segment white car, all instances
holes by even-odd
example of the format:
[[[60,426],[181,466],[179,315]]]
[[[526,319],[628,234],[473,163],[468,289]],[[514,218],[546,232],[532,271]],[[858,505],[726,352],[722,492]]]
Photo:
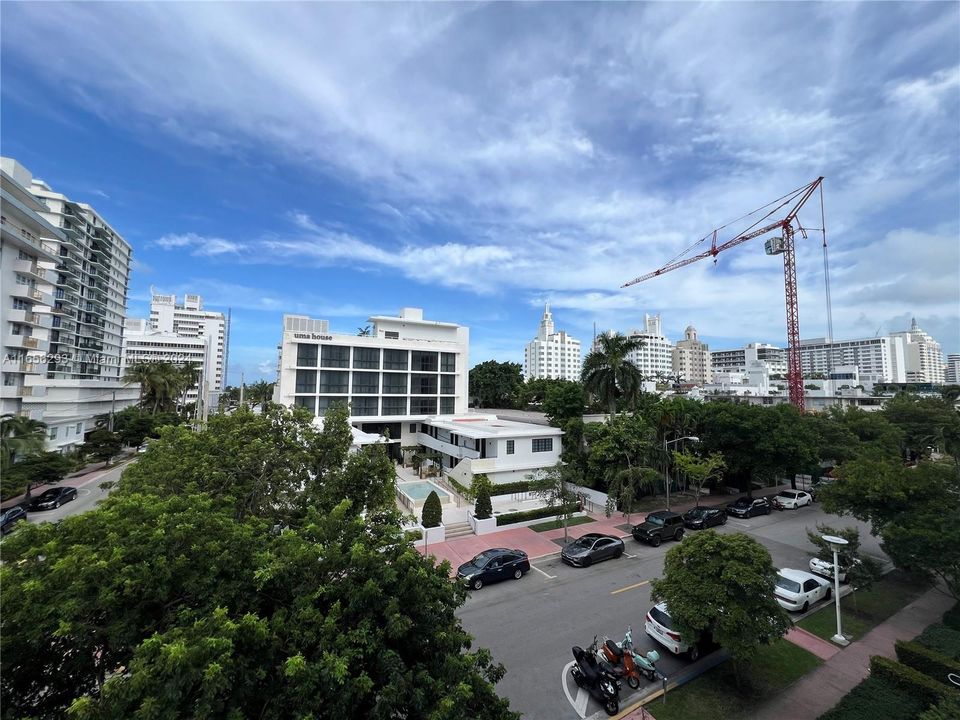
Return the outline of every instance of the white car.
[[[813,603],[830,598],[832,593],[829,581],[805,571],[785,568],[778,571],[775,588],[775,599],[785,610],[805,612]]]
[[[832,562],[815,557],[810,560],[809,565],[810,571],[815,574],[825,577],[831,580],[833,579],[833,572],[834,566]],[[841,565],[839,576],[840,583],[846,582],[848,569]],[[854,565],[859,564],[860,560],[854,559]]]
[[[652,608],[646,615],[645,628],[647,634],[676,655],[687,653],[692,661],[696,661],[699,657],[700,651],[697,644],[690,645],[683,641],[679,632],[674,629],[671,620],[666,604],[661,602]]]
[[[778,493],[773,499],[773,506],[780,510],[787,509],[797,509],[802,506],[809,505],[813,502],[812,496],[808,493],[803,491],[789,490]]]

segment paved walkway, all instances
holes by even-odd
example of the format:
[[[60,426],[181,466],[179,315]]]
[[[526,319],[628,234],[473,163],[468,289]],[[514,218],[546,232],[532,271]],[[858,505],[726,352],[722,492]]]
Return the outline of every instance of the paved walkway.
[[[894,643],[898,640],[912,640],[930,624],[939,621],[943,613],[955,604],[954,600],[938,590],[932,589],[876,627],[859,640],[836,652],[822,665],[796,682],[753,715],[754,720],[812,720],[830,709],[848,692],[868,676],[870,656],[877,655],[895,659]]]

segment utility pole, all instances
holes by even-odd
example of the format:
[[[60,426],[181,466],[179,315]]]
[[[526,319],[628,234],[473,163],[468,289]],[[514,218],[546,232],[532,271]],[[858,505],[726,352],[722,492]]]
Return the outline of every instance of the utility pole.
[[[116,399],[116,392],[114,389],[112,392],[111,409],[109,418],[108,429],[112,433],[114,429],[115,401]]]
[[[240,400],[240,405],[242,406],[244,402],[244,391],[245,387],[244,382],[244,373],[245,372],[241,371],[241,377]]]

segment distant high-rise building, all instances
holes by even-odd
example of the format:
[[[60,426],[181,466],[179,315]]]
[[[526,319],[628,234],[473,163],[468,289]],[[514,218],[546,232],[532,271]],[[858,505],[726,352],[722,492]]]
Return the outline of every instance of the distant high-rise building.
[[[555,332],[552,315],[547,303],[536,338],[526,345],[525,351],[524,374],[525,380],[547,378],[579,381],[581,372],[581,342],[570,336],[564,331]]]
[[[952,384],[960,384],[960,354],[949,354],[947,357],[947,361],[945,371],[945,382]]]
[[[711,357],[708,345],[698,340],[696,329],[692,326],[688,326],[685,331],[685,338],[677,342],[676,346],[673,350],[673,372],[681,378],[681,382],[697,384],[701,386],[711,382],[712,372]]]
[[[184,301],[182,305],[177,304],[175,295],[152,294],[149,326],[154,331],[173,334],[186,338],[204,337],[209,338],[212,365],[208,368],[209,375],[208,384],[211,391],[222,391],[225,385],[224,368],[226,349],[229,342],[229,328],[223,313],[203,309],[202,296],[193,294],[184,295]]]
[[[750,343],[742,348],[736,349],[711,351],[711,364],[713,372],[745,372],[748,368],[757,367],[760,363],[765,367],[769,376],[786,376],[787,370],[786,351],[776,346],[764,343]]]
[[[800,349],[802,370],[805,378],[817,373],[827,376],[838,366],[857,366],[860,376],[871,378],[875,382],[903,383],[907,381],[906,372],[905,345],[900,337],[891,336],[849,340],[836,340],[831,342],[824,338],[802,340]]]
[[[659,314],[654,316],[645,313],[644,320],[644,329],[632,329],[627,333],[628,337],[642,340],[642,347],[628,354],[628,359],[639,368],[645,379],[665,378],[671,375],[673,371],[673,344],[662,334],[661,325],[661,318]]]
[[[906,371],[906,382],[942,384],[945,378],[943,354],[939,343],[919,327],[914,317],[909,330],[891,333],[891,338],[902,338],[904,343],[904,352]]]
[[[121,409],[137,399],[138,389],[123,383],[120,375],[122,339],[132,252],[131,247],[90,205],[73,201],[53,189],[12,158],[0,158],[3,175],[3,261],[5,361],[3,367],[4,397],[16,398],[16,413],[47,423],[49,450],[65,450],[83,441],[84,433],[92,429],[95,416]]]

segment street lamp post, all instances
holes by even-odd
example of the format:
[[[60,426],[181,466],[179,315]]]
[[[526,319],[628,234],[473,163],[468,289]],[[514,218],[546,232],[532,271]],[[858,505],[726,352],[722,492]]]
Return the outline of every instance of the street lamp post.
[[[686,436],[669,441],[664,438],[664,445],[665,461],[668,465],[668,446],[685,440],[689,440],[693,442],[698,442],[701,440],[696,436]],[[669,468],[665,466],[666,474],[666,509],[670,511],[670,487]]]
[[[840,587],[839,576],[840,570],[838,553],[840,549],[848,544],[848,541],[841,537],[828,535],[821,535],[822,539],[827,542],[833,552],[833,568],[834,590],[836,613],[836,634],[830,639],[841,646],[845,646],[850,643],[842,634],[840,603]]]

